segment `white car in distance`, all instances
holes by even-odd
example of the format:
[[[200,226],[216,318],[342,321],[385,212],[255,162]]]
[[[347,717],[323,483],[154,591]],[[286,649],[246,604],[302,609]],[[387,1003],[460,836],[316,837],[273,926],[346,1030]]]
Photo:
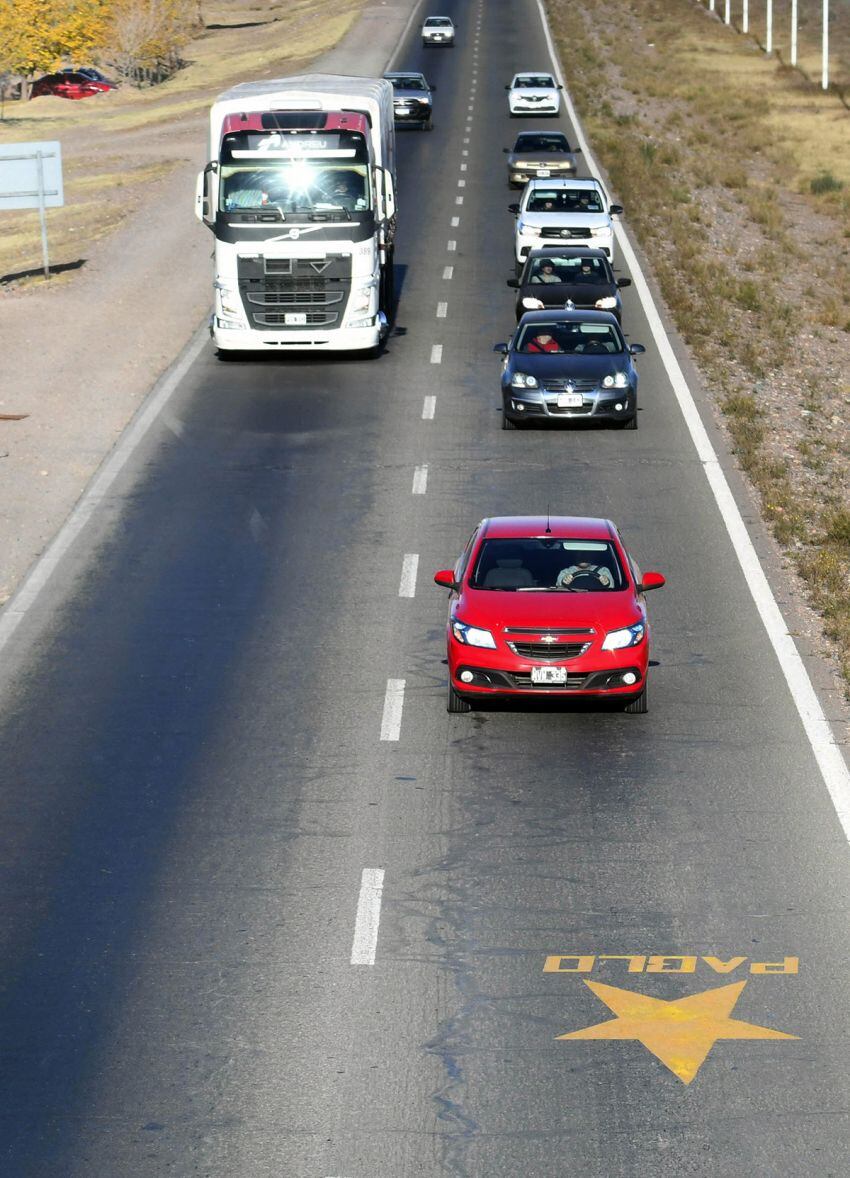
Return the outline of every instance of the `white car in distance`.
[[[455,28],[451,19],[446,16],[430,16],[425,18],[421,30],[422,43],[424,47],[433,46],[454,46]]]
[[[556,82],[551,74],[543,72],[524,72],[515,74],[511,83],[504,88],[508,91],[508,100],[510,116],[515,117],[527,115],[534,116],[547,115],[558,116],[560,109],[560,93],[562,86]]]
[[[597,179],[554,179],[533,179],[526,185],[520,203],[510,205],[508,209],[516,215],[515,254],[518,271],[531,249],[555,245],[584,246],[603,250],[612,262],[614,258],[614,234],[612,217],[623,212],[622,206],[611,203],[603,184]]]

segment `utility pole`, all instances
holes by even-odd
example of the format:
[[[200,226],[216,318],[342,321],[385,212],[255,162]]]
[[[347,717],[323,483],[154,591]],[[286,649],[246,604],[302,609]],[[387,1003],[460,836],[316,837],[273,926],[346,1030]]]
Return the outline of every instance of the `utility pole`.
[[[767,55],[771,55],[773,50],[773,0],[767,0],[766,19],[766,43],[765,50]]]
[[[791,5],[791,40],[790,61],[792,66],[796,68],[797,62],[798,19],[798,0],[792,0]]]

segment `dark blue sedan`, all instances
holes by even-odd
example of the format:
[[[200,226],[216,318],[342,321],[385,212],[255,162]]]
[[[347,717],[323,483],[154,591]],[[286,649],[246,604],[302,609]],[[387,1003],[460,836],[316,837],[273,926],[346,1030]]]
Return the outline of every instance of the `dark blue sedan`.
[[[628,345],[614,314],[600,311],[565,310],[528,312],[522,316],[509,343],[497,343],[494,350],[504,355],[501,381],[503,402],[502,429],[513,429],[523,422],[590,420],[609,423],[624,429],[638,429],[637,404],[638,375],[632,358],[646,350],[641,344]]]

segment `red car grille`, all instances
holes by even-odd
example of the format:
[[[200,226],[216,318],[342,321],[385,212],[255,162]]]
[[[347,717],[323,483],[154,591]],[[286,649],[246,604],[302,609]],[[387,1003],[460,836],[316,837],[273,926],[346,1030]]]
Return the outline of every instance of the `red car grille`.
[[[539,660],[563,661],[580,657],[590,646],[590,642],[580,643],[569,642],[563,643],[525,642],[509,642],[508,645],[518,657]]]

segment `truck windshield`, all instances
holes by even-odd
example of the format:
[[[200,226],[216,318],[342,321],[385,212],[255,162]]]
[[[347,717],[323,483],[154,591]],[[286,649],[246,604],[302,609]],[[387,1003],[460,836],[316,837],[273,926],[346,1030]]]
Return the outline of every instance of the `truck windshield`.
[[[351,213],[364,211],[372,207],[368,170],[365,166],[342,167],[329,163],[299,161],[269,160],[265,166],[226,165],[220,168],[221,183],[220,187],[222,211],[271,207],[287,213],[307,213],[317,210],[341,209]]]

